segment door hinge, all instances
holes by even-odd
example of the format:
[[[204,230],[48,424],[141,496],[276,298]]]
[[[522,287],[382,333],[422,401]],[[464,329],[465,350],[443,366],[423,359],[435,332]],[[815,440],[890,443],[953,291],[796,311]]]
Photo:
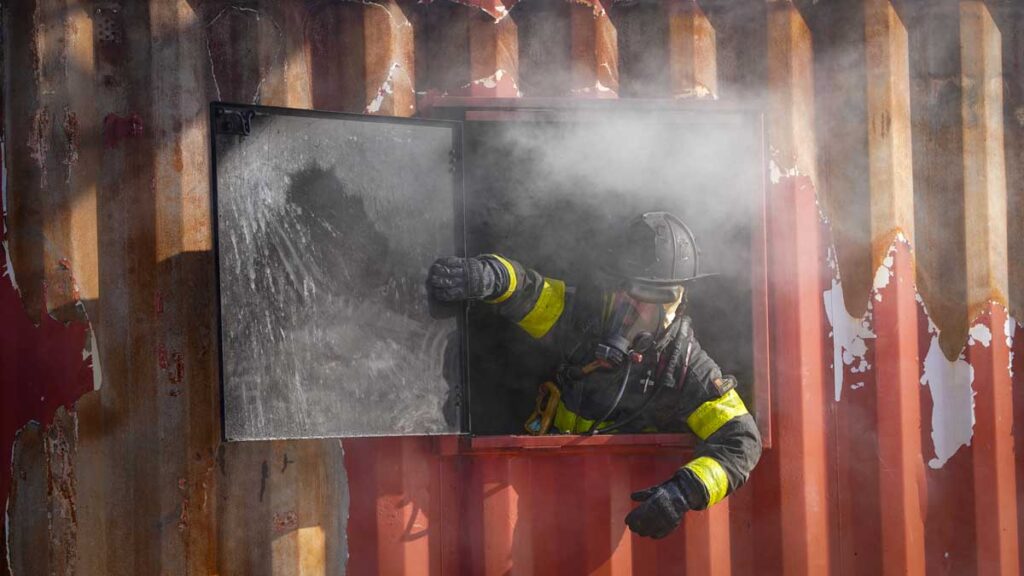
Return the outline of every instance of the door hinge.
[[[216,129],[218,134],[245,136],[249,135],[251,131],[251,121],[256,115],[255,111],[246,109],[216,108]]]

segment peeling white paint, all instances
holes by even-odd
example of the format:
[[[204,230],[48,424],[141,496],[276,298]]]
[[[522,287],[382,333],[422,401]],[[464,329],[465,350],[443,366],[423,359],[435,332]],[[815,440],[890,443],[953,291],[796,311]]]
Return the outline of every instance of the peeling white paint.
[[[498,69],[492,75],[474,80],[464,86],[463,88],[467,88],[471,85],[483,86],[484,87],[490,89],[496,88],[507,73],[504,69]],[[511,82],[516,91],[517,96],[522,96],[522,94],[513,78]]]
[[[92,360],[91,364],[93,377],[93,390],[99,390],[102,385],[102,372],[100,362],[99,348],[94,328],[89,321],[88,336],[86,344],[82,351],[83,361]]]
[[[222,100],[221,92],[216,74],[215,63],[210,42],[208,38],[206,44],[210,70],[210,74],[215,90],[216,100]],[[209,36],[209,32],[207,32],[207,36]]]
[[[0,205],[2,205],[2,213],[0,213],[0,220],[2,220],[2,247],[5,266],[3,277],[9,278],[13,288],[19,295],[21,295],[19,286],[17,282],[8,244],[7,237],[8,189],[8,181],[6,165],[7,156],[6,145],[6,138],[0,139]]]
[[[833,278],[831,288],[823,292],[823,300],[828,320],[832,329],[833,347],[834,397],[835,402],[840,402],[844,383],[846,366],[850,366],[850,372],[857,374],[869,372],[871,366],[867,359],[867,340],[877,337],[871,329],[871,313],[870,308],[863,318],[857,318],[849,314],[846,307],[841,282],[838,278]],[[864,382],[860,381],[851,385],[851,389],[858,389],[864,386]]]
[[[607,13],[603,7],[599,2],[595,2],[591,0],[571,0],[579,5],[589,7],[592,9],[592,13],[595,18],[597,18],[605,15]]]
[[[986,348],[991,345],[993,335],[989,327],[983,323],[977,323],[970,328],[968,336],[968,345],[970,346],[979,343]]]
[[[922,385],[929,387],[933,403],[931,435],[936,455],[928,464],[931,469],[939,469],[963,446],[970,446],[973,435],[973,427],[975,422],[974,403],[975,392],[972,387],[974,376],[974,368],[966,361],[963,352],[953,363],[946,358],[940,347],[938,330],[931,324],[930,329],[932,337],[924,363],[924,370],[920,381]]]
[[[1006,339],[1005,341],[1008,348],[1012,348],[1013,346],[1014,339],[1017,326],[1017,321],[1013,317],[1008,315],[1004,322],[1004,334]]]
[[[823,293],[827,317],[831,327],[834,347],[833,358],[835,401],[840,401],[844,382],[845,371],[843,366],[850,366],[850,372],[855,374],[866,372],[872,368],[866,357],[867,340],[877,337],[872,328],[874,303],[883,301],[881,291],[888,287],[894,275],[895,255],[899,244],[910,245],[903,233],[897,233],[889,247],[881,264],[875,272],[866,310],[863,318],[855,318],[847,312],[839,274],[837,256],[834,247],[830,247],[827,254],[827,263],[833,274],[832,287]],[[856,382],[849,388],[858,389],[864,386],[864,382]],[[827,223],[823,216],[823,222]]]
[[[453,2],[474,8],[479,9],[493,18],[495,24],[499,23],[509,14],[508,10],[500,0],[494,3],[494,13],[484,7],[482,2],[472,2],[465,0],[452,0]]]
[[[881,291],[888,286],[893,275],[893,269],[896,246],[894,242],[890,247],[888,252],[882,263],[875,272],[872,288],[873,294],[872,299],[877,302],[881,302],[882,298]],[[900,241],[901,237],[897,237],[896,241]]]
[[[1008,315],[1004,323],[1004,333],[1006,340],[1006,345],[1009,350],[1008,365],[1008,371],[1011,381],[1015,376],[1013,368],[1014,360],[1014,356],[1013,345],[1018,322],[1013,317]]]
[[[397,62],[393,62],[389,68],[388,72],[384,81],[377,91],[377,96],[365,107],[365,113],[371,114],[379,112],[383,104],[386,97],[394,93],[393,82],[395,72],[401,65]]]
[[[956,361],[951,362],[946,358],[939,345],[939,330],[931,319],[921,294],[915,291],[915,300],[921,307],[928,322],[928,330],[932,337],[923,365],[921,385],[929,387],[933,403],[931,436],[936,455],[928,464],[933,469],[941,468],[961,446],[970,446],[973,435],[974,415],[973,367],[967,362],[963,351]]]
[[[14,562],[13,564],[11,540],[12,530],[10,507],[12,499],[9,492],[6,497],[4,514],[5,532],[5,540],[6,560],[8,569],[13,570]],[[10,481],[11,491],[16,484],[15,479],[15,459],[17,454],[19,438],[26,426],[33,425],[34,421],[30,421],[16,431],[12,440],[10,456],[9,469],[11,476]]]
[[[793,168],[783,169],[774,159],[770,161],[770,179],[772,184],[779,184],[784,177],[795,177],[800,175],[796,166],[791,167]]]
[[[576,94],[608,93],[615,94],[615,91],[608,87],[602,84],[601,80],[597,80],[595,84],[584,88],[574,89],[571,93]]]
[[[708,87],[702,84],[698,84],[694,87],[683,90],[673,95],[673,99],[706,99],[717,100],[718,98],[717,94],[713,93]]]
[[[4,252],[5,266],[3,277],[8,277],[12,285],[12,286],[19,295],[21,295],[20,288],[17,281],[11,259],[8,243],[5,239],[2,243],[2,247]]]

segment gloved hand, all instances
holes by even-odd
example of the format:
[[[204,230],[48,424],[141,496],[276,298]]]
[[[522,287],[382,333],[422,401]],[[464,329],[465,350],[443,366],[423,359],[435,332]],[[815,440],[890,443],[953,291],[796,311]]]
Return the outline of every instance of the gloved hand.
[[[659,539],[669,535],[680,523],[684,514],[693,508],[687,495],[691,489],[686,483],[685,472],[681,470],[666,482],[631,494],[632,500],[641,503],[626,516],[625,521],[631,530],[639,535]]]
[[[506,269],[495,258],[484,256],[470,258],[444,257],[435,260],[428,272],[427,285],[431,295],[438,300],[445,302],[453,302],[465,300],[490,299],[502,294],[507,289],[509,280]]]

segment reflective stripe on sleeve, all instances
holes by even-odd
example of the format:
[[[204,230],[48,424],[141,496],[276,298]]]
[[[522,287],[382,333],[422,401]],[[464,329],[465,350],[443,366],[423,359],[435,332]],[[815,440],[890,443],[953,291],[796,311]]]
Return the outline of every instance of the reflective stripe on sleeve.
[[[554,325],[560,317],[564,309],[565,285],[563,281],[545,278],[541,292],[534,306],[518,324],[522,328],[534,338],[542,338]]]
[[[497,304],[505,301],[514,293],[517,287],[517,276],[513,266],[508,260],[497,254],[488,254],[492,257],[499,261],[506,269],[509,275],[509,285],[505,292],[493,299],[485,300],[486,303],[493,304]]]
[[[556,411],[553,421],[553,426],[562,433],[567,434],[578,434],[590,431],[594,425],[594,421],[580,416],[568,409],[560,399]],[[598,426],[599,430],[612,425],[613,421],[603,421]]]
[[[725,498],[728,492],[728,478],[724,469],[717,461],[709,457],[700,457],[688,463],[683,467],[693,472],[705,487],[709,496],[708,506],[711,506]]]
[[[749,413],[738,393],[734,389],[721,396],[700,405],[687,419],[687,423],[690,428],[701,440],[705,440],[725,424],[734,418]]]

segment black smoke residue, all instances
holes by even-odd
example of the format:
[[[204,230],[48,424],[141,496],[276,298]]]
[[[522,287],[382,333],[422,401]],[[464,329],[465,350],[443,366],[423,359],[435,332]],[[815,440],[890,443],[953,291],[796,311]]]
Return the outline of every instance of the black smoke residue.
[[[374,221],[368,215],[363,198],[346,192],[345,187],[333,172],[317,166],[308,166],[289,176],[289,185],[286,195],[290,206],[305,219],[309,242],[304,248],[328,280],[328,284],[337,294],[346,294],[356,297],[367,297],[377,287],[386,283],[389,245],[387,236],[376,229]]]

